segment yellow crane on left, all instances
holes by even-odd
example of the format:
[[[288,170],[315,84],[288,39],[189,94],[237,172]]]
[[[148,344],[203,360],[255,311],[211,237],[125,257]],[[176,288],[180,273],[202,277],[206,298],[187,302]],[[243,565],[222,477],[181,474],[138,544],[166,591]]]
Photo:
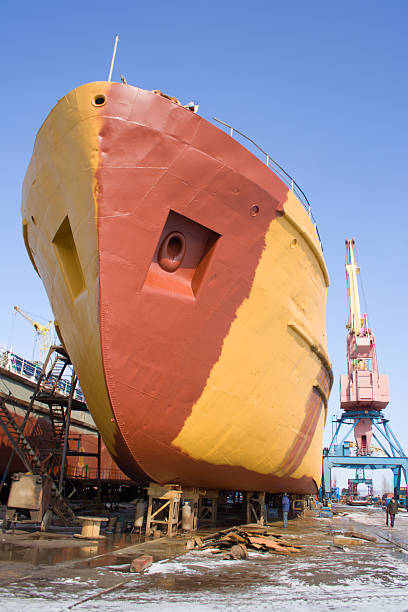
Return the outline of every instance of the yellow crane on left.
[[[44,362],[51,344],[50,330],[51,330],[54,321],[48,321],[48,325],[43,325],[32,318],[30,316],[17,306],[14,306],[14,310],[19,313],[27,320],[32,324],[38,337],[38,344],[42,362]]]

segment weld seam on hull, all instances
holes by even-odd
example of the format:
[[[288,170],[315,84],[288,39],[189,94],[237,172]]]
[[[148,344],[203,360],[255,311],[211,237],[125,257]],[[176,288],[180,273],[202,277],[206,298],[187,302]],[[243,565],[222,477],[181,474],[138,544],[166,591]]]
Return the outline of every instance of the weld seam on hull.
[[[312,352],[316,354],[326,370],[330,380],[330,390],[333,383],[334,377],[330,362],[328,357],[320,346],[318,342],[309,335],[299,324],[294,321],[288,322],[288,327],[292,330],[306,342],[309,346]]]
[[[320,267],[327,287],[329,287],[330,282],[328,272],[323,258],[322,253],[313,240],[307,231],[291,213],[286,209],[284,211],[284,216],[291,225],[299,232],[302,237],[306,242],[312,251],[316,258],[318,262]]]
[[[314,392],[318,394],[323,403],[323,404],[325,411],[325,420],[326,422],[328,403],[328,399],[322,388],[320,384],[316,381],[313,387]]]

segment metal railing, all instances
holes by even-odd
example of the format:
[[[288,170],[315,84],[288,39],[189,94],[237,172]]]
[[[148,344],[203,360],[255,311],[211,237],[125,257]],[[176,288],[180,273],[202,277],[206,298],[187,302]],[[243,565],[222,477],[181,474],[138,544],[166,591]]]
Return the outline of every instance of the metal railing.
[[[42,364],[26,360],[6,349],[0,356],[0,367],[1,367],[22,377],[33,382],[37,382],[40,377],[42,370]],[[57,384],[57,388],[60,393],[65,396],[69,396],[71,385],[71,380],[69,379],[61,378]],[[84,396],[81,390],[77,388],[74,393],[73,397],[78,401],[85,402]],[[57,377],[50,377],[54,380],[57,381]]]
[[[78,479],[85,479],[96,480],[98,476],[98,472],[97,467],[91,467],[86,464],[82,467],[69,465],[66,470],[66,474],[71,478]],[[118,469],[102,468],[100,470],[100,480],[114,480],[131,483],[132,482],[123,472]]]
[[[230,132],[230,136],[234,138],[234,132],[248,141],[261,153],[265,156],[265,162],[267,167],[271,169],[274,173],[278,175],[296,196],[308,214],[315,228],[320,243],[321,245],[321,241],[316,221],[311,211],[311,206],[305,194],[293,177],[286,172],[282,166],[277,162],[252,139],[232,126],[214,117],[213,120],[228,128]]]

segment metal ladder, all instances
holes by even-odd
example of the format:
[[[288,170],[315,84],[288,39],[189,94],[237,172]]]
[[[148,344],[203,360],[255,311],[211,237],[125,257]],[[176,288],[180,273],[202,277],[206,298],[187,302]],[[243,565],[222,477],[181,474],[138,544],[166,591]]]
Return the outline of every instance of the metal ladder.
[[[17,424],[13,416],[8,408],[4,399],[0,399],[0,425],[7,436],[15,452],[19,457],[28,471],[41,473],[43,468],[42,462],[39,453],[36,452],[21,429]]]
[[[70,394],[68,398],[59,390],[59,385],[64,373],[71,362],[63,346],[51,346],[41,372],[21,426],[19,426],[6,404],[6,399],[0,398],[0,425],[10,441],[13,450],[10,457],[8,466],[3,477],[3,483],[15,453],[19,457],[28,471],[37,474],[50,477],[52,481],[52,495],[53,499],[50,506],[55,514],[67,524],[75,520],[75,516],[62,494],[62,484],[65,464],[68,448],[68,430],[70,422],[70,413],[73,396],[78,379],[72,370]],[[54,439],[54,448],[46,450],[34,448],[24,433],[25,426],[34,408],[35,401],[47,404],[49,411],[49,418],[52,428]],[[59,466],[60,476],[58,486],[55,480],[55,470]],[[51,366],[47,373],[47,368],[51,362]]]
[[[64,409],[61,405],[57,404],[49,404],[49,414],[53,432],[56,449],[61,449],[63,441],[63,437],[65,429],[66,423],[65,413]]]

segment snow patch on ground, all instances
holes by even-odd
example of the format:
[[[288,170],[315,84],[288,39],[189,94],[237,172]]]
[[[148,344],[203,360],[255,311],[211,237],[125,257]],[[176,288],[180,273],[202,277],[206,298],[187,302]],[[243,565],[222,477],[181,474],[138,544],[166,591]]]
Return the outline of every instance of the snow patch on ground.
[[[398,552],[398,543],[367,544],[344,551],[331,547],[328,526],[320,521],[320,531],[305,532],[306,546],[300,553],[284,557],[250,551],[248,561],[223,560],[221,555],[213,555],[209,549],[191,552],[168,561],[157,562],[143,574],[128,575],[118,571],[115,576],[112,570],[119,570],[121,566],[114,566],[111,571],[100,567],[92,578],[60,576],[49,580],[32,578],[0,589],[0,606],[11,612],[28,609],[32,612],[57,612],[93,594],[101,594],[103,581],[108,573],[112,585],[130,578],[128,582],[116,590],[79,605],[73,609],[103,612],[119,612],[141,608],[149,612],[231,611],[244,612],[275,610],[282,612],[292,612],[299,609],[308,612],[344,611],[349,612],[402,612],[408,608],[408,565],[405,553]],[[365,525],[376,526],[379,533],[385,530],[385,513],[362,510],[351,511],[348,517],[354,521],[356,532]],[[408,542],[408,522],[405,514],[397,517],[400,541]],[[350,529],[350,522],[346,520],[341,526],[342,530]]]

